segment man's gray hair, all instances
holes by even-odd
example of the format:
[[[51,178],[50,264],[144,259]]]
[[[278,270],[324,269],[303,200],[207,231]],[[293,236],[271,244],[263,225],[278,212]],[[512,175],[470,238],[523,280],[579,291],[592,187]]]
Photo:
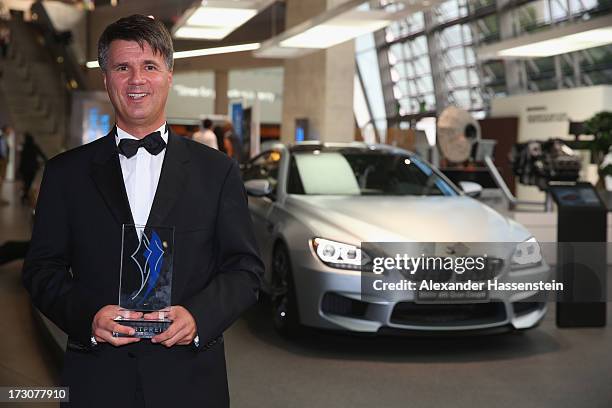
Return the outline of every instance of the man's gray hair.
[[[136,41],[143,49],[145,43],[150,46],[154,54],[160,54],[164,59],[169,70],[173,70],[173,45],[171,36],[164,24],[158,20],[142,15],[135,14],[128,17],[122,18],[106,27],[99,39],[98,44],[98,60],[101,70],[106,72],[110,45],[114,40]]]

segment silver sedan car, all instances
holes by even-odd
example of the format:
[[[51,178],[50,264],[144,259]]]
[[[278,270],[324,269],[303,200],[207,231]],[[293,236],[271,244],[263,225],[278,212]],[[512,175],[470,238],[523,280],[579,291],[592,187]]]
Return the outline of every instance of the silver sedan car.
[[[302,326],[365,333],[486,331],[490,329],[526,329],[537,325],[546,312],[546,303],[536,299],[533,292],[488,292],[486,301],[442,303],[419,301],[416,291],[403,291],[395,297],[364,293],[361,266],[355,259],[366,259],[361,243],[376,242],[471,243],[505,242],[515,246],[519,243],[528,251],[538,244],[524,227],[471,197],[451,182],[436,169],[411,152],[389,146],[358,143],[317,143],[307,142],[291,146],[275,145],[243,165],[243,178],[249,197],[249,206],[262,256],[266,265],[264,288],[272,300],[272,316],[276,329],[282,334],[291,336]],[[490,277],[504,277],[505,281],[543,279],[550,270],[543,260],[520,266],[513,277],[515,255],[492,258],[489,267]]]

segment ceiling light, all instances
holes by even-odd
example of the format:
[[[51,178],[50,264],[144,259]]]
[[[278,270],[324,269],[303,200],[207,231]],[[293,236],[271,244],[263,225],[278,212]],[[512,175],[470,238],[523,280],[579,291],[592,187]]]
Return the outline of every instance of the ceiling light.
[[[215,55],[229,53],[248,51],[252,51],[257,49],[260,47],[260,43],[247,43],[249,44],[244,44],[228,46],[209,48],[192,50],[175,52],[174,55],[174,59],[178,59],[185,58],[202,56],[211,55]]]
[[[239,1],[231,0],[211,0],[209,1],[203,1],[198,5],[188,9],[174,26],[172,31],[174,38],[207,39],[218,40],[224,38],[236,29],[248,21],[273,2],[275,0],[243,0]]]
[[[174,37],[178,39],[213,39],[215,40],[222,39],[228,35],[231,32],[230,29],[221,27],[201,27],[185,26],[177,29],[174,34]]]
[[[338,19],[314,27],[280,42],[281,47],[312,48],[321,49],[330,47],[347,41],[382,28],[390,23],[386,20],[352,20],[342,20]]]
[[[207,4],[203,4],[187,19],[187,25],[198,26],[209,26],[216,27],[231,26],[238,27],[253,17],[257,14],[257,9],[245,8],[234,8],[212,7]]]
[[[174,52],[173,56],[174,60],[179,59],[194,57],[232,53],[237,52],[252,51],[256,50],[260,47],[260,43],[246,43],[248,44],[243,44],[219,47],[180,51]],[[86,68],[98,68],[99,64],[98,61],[90,61],[86,63]]]

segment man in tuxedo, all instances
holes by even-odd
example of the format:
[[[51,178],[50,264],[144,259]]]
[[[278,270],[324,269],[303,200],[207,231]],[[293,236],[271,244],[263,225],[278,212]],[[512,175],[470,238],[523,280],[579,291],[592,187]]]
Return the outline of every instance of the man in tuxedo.
[[[177,405],[195,407],[227,407],[229,403],[222,333],[257,299],[263,268],[256,246],[245,193],[236,163],[220,152],[174,134],[165,123],[165,104],[172,81],[173,49],[170,35],[161,22],[145,16],[135,15],[117,21],[106,28],[98,42],[98,57],[106,89],[116,113],[116,126],[106,137],[56,156],[48,162],[42,182],[30,248],[23,267],[23,281],[37,307],[69,335],[61,383],[70,387],[70,407],[165,407]],[[117,323],[116,317],[157,318],[160,313],[125,312],[117,305],[122,242],[122,226],[130,224],[175,227],[171,310],[164,316],[173,321],[166,331],[149,340],[132,337],[135,329]],[[128,337],[115,337],[116,332]]]

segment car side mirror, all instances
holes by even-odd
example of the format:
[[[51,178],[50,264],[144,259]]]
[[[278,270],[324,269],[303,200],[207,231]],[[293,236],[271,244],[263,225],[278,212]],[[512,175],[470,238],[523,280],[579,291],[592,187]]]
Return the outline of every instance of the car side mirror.
[[[483,190],[482,186],[479,184],[474,182],[466,181],[462,181],[458,183],[460,187],[467,196],[474,198],[476,198],[480,196]]]
[[[244,184],[248,195],[256,197],[262,197],[267,196],[272,193],[272,187],[269,181],[264,179],[253,179],[245,182]]]

